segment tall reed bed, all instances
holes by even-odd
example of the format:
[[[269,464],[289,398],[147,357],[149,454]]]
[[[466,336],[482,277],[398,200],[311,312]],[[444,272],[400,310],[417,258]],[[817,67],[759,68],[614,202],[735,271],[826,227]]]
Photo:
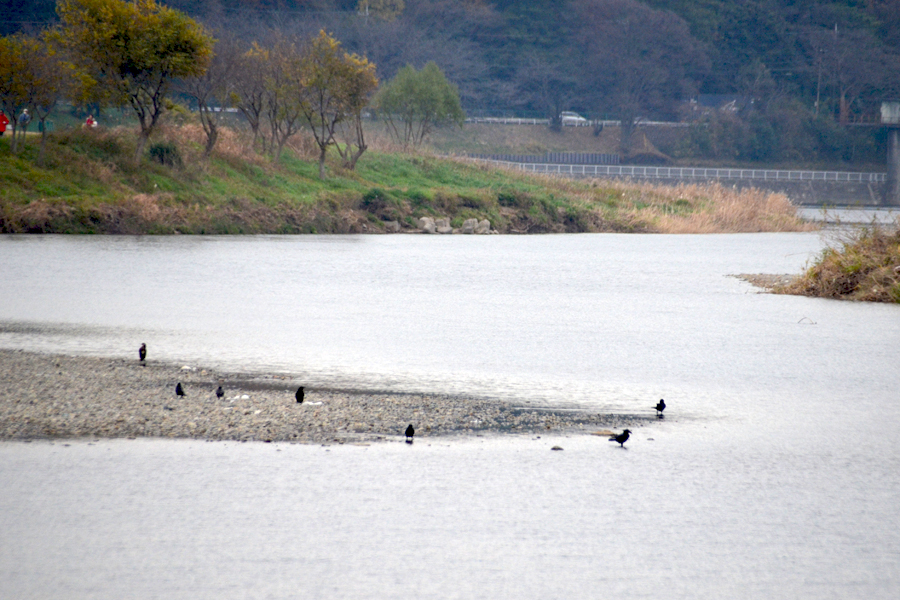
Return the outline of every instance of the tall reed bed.
[[[795,231],[816,230],[818,225],[804,222],[799,218],[796,206],[784,195],[754,188],[737,189],[716,183],[684,184],[673,186],[662,186],[646,183],[615,181],[612,186],[633,203],[631,210],[635,218],[650,223],[656,231],[663,233],[712,233],[729,232],[733,233]]]
[[[809,269],[791,283],[773,290],[779,293],[862,301],[900,303],[900,220],[892,227],[873,225],[851,230],[841,230]]]
[[[595,179],[590,181],[588,189],[578,180],[561,180],[556,176],[544,176],[549,180],[555,180],[569,193],[580,198],[582,204],[599,213],[607,221],[613,220],[630,224],[631,230],[660,233],[730,233],[812,231],[819,229],[819,225],[801,219],[796,206],[783,194],[752,188],[739,189],[715,183],[699,183],[668,185],[622,179]]]

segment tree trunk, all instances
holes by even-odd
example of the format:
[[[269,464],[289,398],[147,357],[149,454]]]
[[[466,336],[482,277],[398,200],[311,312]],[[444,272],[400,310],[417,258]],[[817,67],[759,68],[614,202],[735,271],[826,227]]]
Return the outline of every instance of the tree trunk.
[[[327,150],[327,145],[320,147],[319,164],[319,178],[322,180],[326,179],[325,168],[325,162]]]
[[[13,154],[17,154],[17,125],[14,119],[10,122],[11,127],[10,132],[11,130],[10,151]]]
[[[367,149],[367,145],[357,146],[357,151],[352,155],[349,165],[349,170],[355,170],[355,167],[360,157],[364,154]]]
[[[630,154],[632,147],[633,135],[636,129],[636,128],[633,118],[624,118],[620,120],[620,152],[625,156]]]
[[[149,131],[142,130],[138,138],[137,147],[134,159],[135,164],[139,164],[143,156],[144,151],[147,142],[149,138]]]
[[[47,130],[46,121],[41,119],[40,124],[41,134],[41,138],[39,154],[37,161],[38,166],[43,167],[44,165],[46,146]]]
[[[847,125],[849,121],[849,104],[846,98],[846,90],[841,90],[839,109],[839,123],[842,125]]]
[[[204,157],[209,158],[214,147],[217,141],[218,133],[217,127],[213,126],[207,134],[207,141],[204,152]]]
[[[198,109],[200,117],[201,125],[207,138],[204,150],[204,157],[209,158],[217,140],[218,132],[216,117],[212,114],[209,108],[205,105],[205,101],[198,100]]]

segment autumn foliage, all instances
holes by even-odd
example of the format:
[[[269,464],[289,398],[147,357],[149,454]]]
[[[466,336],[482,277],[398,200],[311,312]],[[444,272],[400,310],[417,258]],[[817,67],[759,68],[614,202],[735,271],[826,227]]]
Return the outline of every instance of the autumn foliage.
[[[82,98],[118,105],[130,104],[140,124],[140,135],[136,159],[140,159],[146,144],[165,108],[165,100],[173,81],[177,78],[200,76],[204,73],[212,54],[213,39],[199,25],[182,13],[158,4],[153,0],[60,0],[56,6],[60,21],[58,34],[61,45],[68,50],[71,59],[85,76],[80,92]]]
[[[336,147],[345,167],[352,169],[367,147],[360,117],[378,85],[374,64],[363,57],[343,51],[340,42],[323,30],[310,39],[276,33],[265,43],[253,42],[246,45],[229,36],[221,44],[202,26],[184,14],[151,0],[58,0],[59,24],[37,38],[19,34],[0,38],[0,108],[13,117],[28,108],[42,121],[62,97],[78,105],[130,107],[140,127],[134,162],[139,162],[165,111],[171,106],[170,92],[175,88],[195,101],[206,138],[205,154],[208,158],[219,136],[218,120],[224,109],[234,107],[244,114],[262,150],[279,158],[289,139],[304,128],[311,133],[319,150],[319,176],[325,177],[325,159],[329,148]],[[371,8],[384,17],[391,4],[374,3]],[[13,152],[16,148],[18,119],[12,118]]]

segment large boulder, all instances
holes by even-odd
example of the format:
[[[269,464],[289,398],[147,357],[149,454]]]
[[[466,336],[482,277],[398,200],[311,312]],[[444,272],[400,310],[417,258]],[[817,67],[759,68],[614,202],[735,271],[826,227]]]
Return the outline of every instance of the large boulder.
[[[420,229],[424,233],[435,233],[436,229],[435,221],[430,217],[420,217],[418,220],[418,225]]]
[[[487,234],[491,233],[491,225],[489,220],[483,219],[477,224],[474,230],[474,234]]]
[[[461,229],[461,233],[466,234],[474,234],[477,226],[478,226],[478,219],[471,218],[464,221]]]
[[[450,224],[450,218],[440,218],[442,219],[437,219],[435,223],[437,232],[441,234],[449,234],[454,232]]]

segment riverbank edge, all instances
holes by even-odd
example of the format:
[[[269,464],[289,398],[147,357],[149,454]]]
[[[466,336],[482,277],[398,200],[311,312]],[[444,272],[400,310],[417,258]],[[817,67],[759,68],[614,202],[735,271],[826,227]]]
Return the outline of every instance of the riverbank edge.
[[[294,399],[299,380],[287,375],[262,376],[248,373],[230,373],[208,368],[181,366],[149,360],[144,366],[137,359],[101,358],[0,349],[0,441],[18,441],[93,438],[148,438],[331,444],[389,442],[402,441],[407,424],[415,424],[415,439],[492,434],[588,434],[639,427],[654,418],[649,408],[646,415],[595,414],[585,410],[518,404],[489,399],[438,394],[372,392],[307,388],[302,405]],[[176,397],[175,384],[181,382],[187,396]],[[226,394],[217,399],[215,391],[221,384]]]

